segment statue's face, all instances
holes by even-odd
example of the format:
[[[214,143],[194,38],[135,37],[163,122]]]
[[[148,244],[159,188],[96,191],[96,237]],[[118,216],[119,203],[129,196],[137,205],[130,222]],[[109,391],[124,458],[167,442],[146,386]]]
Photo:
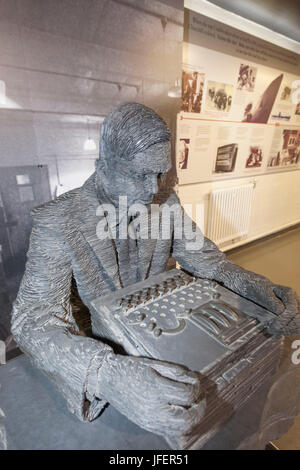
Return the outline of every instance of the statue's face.
[[[170,144],[169,140],[164,142],[152,145],[142,152],[135,155],[131,161],[127,161],[123,159],[116,159],[112,165],[106,168],[104,174],[101,173],[101,180],[106,194],[113,203],[117,205],[119,200],[119,196],[127,196],[128,206],[134,203],[151,204],[154,195],[158,192],[159,186],[159,180],[161,175],[167,173],[171,167]]]

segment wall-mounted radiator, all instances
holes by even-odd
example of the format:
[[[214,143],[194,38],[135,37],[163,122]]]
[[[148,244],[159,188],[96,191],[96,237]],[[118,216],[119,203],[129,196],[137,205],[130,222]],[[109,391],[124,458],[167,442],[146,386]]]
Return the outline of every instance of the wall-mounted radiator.
[[[207,237],[212,240],[218,245],[226,244],[237,238],[243,237],[247,235],[249,227],[254,189],[255,185],[253,182],[245,185],[232,188],[218,189],[211,192],[210,197],[208,218],[207,231]]]

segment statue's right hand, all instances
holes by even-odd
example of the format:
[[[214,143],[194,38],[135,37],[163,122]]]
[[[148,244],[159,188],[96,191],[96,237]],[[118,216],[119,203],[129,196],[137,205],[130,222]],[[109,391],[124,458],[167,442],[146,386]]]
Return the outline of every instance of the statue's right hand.
[[[182,366],[152,359],[118,355],[108,352],[98,373],[98,396],[105,399],[121,413],[140,426],[151,432],[175,437],[184,434],[189,434],[204,414],[205,406],[205,399],[200,387],[199,376],[195,373]]]

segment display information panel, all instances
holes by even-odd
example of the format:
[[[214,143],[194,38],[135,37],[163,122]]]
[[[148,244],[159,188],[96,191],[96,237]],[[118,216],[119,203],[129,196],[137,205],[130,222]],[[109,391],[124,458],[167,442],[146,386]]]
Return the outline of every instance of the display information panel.
[[[185,9],[181,112],[178,117],[177,136],[177,165],[180,185],[229,177],[237,177],[299,168],[300,158],[300,55],[190,10]]]

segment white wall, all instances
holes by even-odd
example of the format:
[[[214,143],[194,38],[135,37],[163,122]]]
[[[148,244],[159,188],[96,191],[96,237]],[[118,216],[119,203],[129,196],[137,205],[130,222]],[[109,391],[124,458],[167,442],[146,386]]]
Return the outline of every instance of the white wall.
[[[227,251],[228,249],[264,236],[300,222],[300,171],[290,171],[279,173],[232,180],[213,182],[182,186],[178,188],[180,200],[184,204],[204,204],[205,210],[205,221],[207,221],[207,216],[210,192],[215,189],[226,188],[245,184],[249,182],[256,181],[249,232],[247,238],[222,248]]]
[[[248,182],[256,181],[249,232],[247,237],[242,240],[235,241],[222,248],[224,251],[296,224],[300,222],[300,170],[295,170],[256,176],[216,181],[179,186],[178,193],[183,204],[187,203],[192,204],[203,203],[205,207],[205,226],[207,226],[207,218],[209,202],[209,195],[212,190],[242,185]],[[185,7],[192,9],[219,21],[224,21],[231,26],[236,27],[295,52],[300,53],[300,44],[288,38],[282,36],[262,26],[256,24],[222,9],[204,0],[185,0]]]

